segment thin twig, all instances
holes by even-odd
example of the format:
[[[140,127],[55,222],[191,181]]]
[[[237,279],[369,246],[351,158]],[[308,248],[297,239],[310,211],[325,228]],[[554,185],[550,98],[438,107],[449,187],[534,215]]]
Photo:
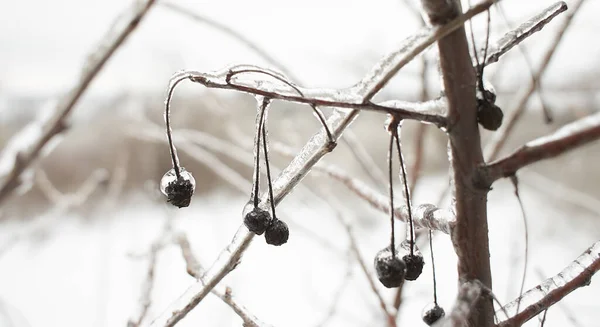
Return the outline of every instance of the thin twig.
[[[396,315],[391,310],[386,303],[376,284],[374,279],[365,262],[358,248],[356,239],[353,233],[350,225],[342,217],[337,217],[346,229],[352,251],[364,274],[368,282],[371,289],[377,298],[380,306],[386,317],[389,327],[396,326],[396,320],[395,322]],[[337,214],[340,216],[341,214]]]
[[[566,31],[571,24],[574,16],[585,0],[579,0],[572,6],[558,32],[555,36],[541,61],[541,65],[533,76],[532,81],[523,91],[518,97],[517,101],[510,101],[515,104],[507,110],[509,116],[504,118],[504,122],[500,129],[493,136],[485,150],[487,161],[495,160],[514,128],[517,122],[522,115],[531,96],[536,89],[536,84],[540,81],[556,51]],[[535,19],[541,18],[545,22],[566,9],[566,4],[562,3],[558,3],[534,18]]]
[[[0,161],[13,160],[9,168],[2,165],[0,188],[0,204],[7,199],[8,195],[20,184],[19,177],[38,156],[47,143],[57,135],[68,129],[66,120],[80,98],[93,80],[103,68],[105,64],[136,28],[155,2],[155,0],[142,1],[137,1],[129,11],[126,25],[115,35],[112,30],[107,33],[99,47],[93,50],[82,69],[76,85],[63,96],[52,111],[54,115],[40,126],[31,126],[39,130],[39,137],[33,142],[24,148],[18,148],[3,153]],[[22,141],[13,139],[9,142],[17,142]]]
[[[600,138],[600,114],[599,112],[566,125],[549,135],[534,140],[527,143],[511,154],[506,157],[481,167],[479,171],[479,181],[484,185],[488,186],[498,179],[514,175],[519,169],[542,160],[555,157],[583,145],[596,141]]]
[[[232,295],[232,289],[226,285],[224,291],[214,288],[210,291],[225,303],[230,306],[233,311],[243,320],[243,327],[267,327],[271,326],[262,322],[253,314],[248,311],[244,306],[239,304]],[[175,241],[179,246],[186,265],[186,270],[190,276],[191,276],[202,282],[204,278],[205,272],[192,250],[186,234],[182,233],[176,237]]]
[[[140,298],[140,311],[136,317],[129,320],[127,326],[130,327],[136,327],[140,326],[143,321],[147,316],[149,309],[151,305],[151,295],[155,282],[155,274],[157,259],[157,254],[161,247],[158,243],[154,243],[151,248],[149,255],[148,264],[148,268],[146,274],[146,278],[143,285],[142,290],[142,294]]]
[[[589,248],[568,266],[555,276],[546,280],[541,284],[526,292],[517,299],[505,305],[503,309],[510,313],[511,318],[500,323],[498,327],[517,327],[522,325],[526,322],[562,299],[567,295],[578,288],[589,285],[594,274],[600,270],[600,240]],[[526,307],[522,311],[518,312],[514,309],[522,302]]]
[[[351,280],[353,276],[353,271],[352,267],[351,260],[349,260],[347,269],[345,274],[337,290],[333,295],[330,307],[324,317],[316,327],[325,327],[331,318],[335,316],[337,309],[339,303],[346,288],[348,284]]]
[[[516,175],[512,175],[510,179],[514,187],[514,192],[519,204],[521,210],[524,227],[524,249],[525,247],[524,256],[523,273],[520,287],[519,296],[522,296],[524,291],[526,277],[528,265],[529,251],[529,230],[527,221],[527,217],[522,199],[521,198],[519,190],[519,181]],[[517,305],[517,313],[519,310],[520,300]]]
[[[419,33],[406,39],[399,51],[394,52],[385,58],[360,82],[352,89],[361,103],[368,102],[400,69],[431,44],[462,25],[467,20],[489,8],[496,1],[488,0],[476,6],[467,12],[453,20],[448,25],[424,29]],[[193,285],[174,303],[167,308],[151,325],[156,326],[173,326],[187,315],[230,271],[234,269],[253,238],[254,234],[249,231],[242,225],[236,233],[232,241],[221,253],[219,257],[207,273],[206,283],[198,282]],[[306,175],[315,164],[326,154],[330,152],[329,143],[322,133],[313,136],[299,154],[274,182],[275,203],[279,203]],[[336,110],[328,120],[328,126],[332,126],[334,135],[337,139],[358,115],[359,111],[355,110],[343,112]]]

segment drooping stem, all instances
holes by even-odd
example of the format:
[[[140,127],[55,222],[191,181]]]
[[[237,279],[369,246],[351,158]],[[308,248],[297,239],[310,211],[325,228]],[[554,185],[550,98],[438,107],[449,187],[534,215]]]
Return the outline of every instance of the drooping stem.
[[[390,205],[389,208],[391,227],[391,241],[390,245],[391,249],[392,257],[395,257],[395,228],[394,205],[393,178],[393,152],[394,138],[395,138],[393,133],[390,133],[390,139],[388,149],[388,163],[389,201]]]
[[[261,136],[261,132],[263,124],[264,119],[264,115],[270,99],[263,98],[259,105],[257,116],[257,122],[255,143],[254,147],[255,155],[254,171],[253,192],[252,196],[254,208],[257,208],[259,204],[259,198],[260,172],[260,156]]]
[[[438,304],[437,295],[437,284],[436,277],[435,264],[433,247],[432,236],[432,231],[433,230],[429,229],[429,241],[431,260],[432,264],[433,284],[433,291],[434,303],[437,307]]]
[[[165,107],[164,118],[166,127],[166,131],[171,157],[173,168],[175,172],[177,179],[181,178],[179,160],[172,136],[171,118],[171,112],[170,107],[173,94],[176,87],[179,83],[189,78],[191,76],[187,73],[180,73],[182,74],[177,74],[171,78],[167,91],[167,96],[165,102]]]
[[[269,198],[272,214],[272,219],[276,219],[275,207],[275,203],[274,199],[272,182],[271,175],[269,159],[268,155],[267,134],[267,119],[265,114],[264,118],[261,123],[261,128],[263,149],[265,160],[265,164],[267,177]],[[264,106],[262,110],[266,112],[268,106]],[[264,101],[269,101],[266,97]]]
[[[404,194],[406,201],[407,208],[409,220],[409,224],[410,240],[411,244],[410,249],[410,254],[414,256],[414,242],[415,244],[414,236],[415,238],[414,225],[412,215],[412,211],[411,204],[406,171],[404,160],[401,148],[401,144],[399,138],[400,133],[399,130],[400,124],[394,129],[394,135],[400,163],[402,177],[402,181],[404,189]]]

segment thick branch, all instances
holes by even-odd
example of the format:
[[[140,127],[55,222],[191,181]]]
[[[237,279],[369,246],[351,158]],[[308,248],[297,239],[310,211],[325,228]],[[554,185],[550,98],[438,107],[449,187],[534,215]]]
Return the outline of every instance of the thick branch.
[[[441,69],[448,106],[448,125],[451,178],[453,182],[454,211],[456,215],[456,221],[451,234],[452,242],[458,258],[458,274],[460,280],[478,280],[491,290],[492,284],[489,256],[489,247],[487,217],[487,191],[474,185],[472,176],[483,161],[477,117],[477,107],[475,93],[476,75],[472,65],[471,57],[464,27],[461,27],[438,42]],[[492,327],[494,321],[494,314],[492,300],[481,297],[469,315],[468,326]],[[437,15],[427,11],[431,20],[443,20],[438,13],[460,13],[461,9],[459,1],[432,0],[423,0],[424,8],[437,8]],[[454,8],[439,8],[445,6]]]
[[[76,85],[60,99],[56,107],[52,109],[53,115],[47,121],[34,123],[30,126],[35,130],[39,130],[39,135],[33,143],[28,143],[24,149],[17,146],[9,151],[4,151],[0,160],[0,200],[0,204],[5,200],[15,187],[19,186],[19,176],[38,156],[48,142],[67,128],[66,119],[85,91],[110,58],[136,28],[156,0],[149,0],[144,2],[138,2],[131,8],[126,20],[127,22],[119,32],[114,35],[112,30],[108,32],[103,41],[98,48],[91,52],[89,59],[84,65]],[[20,139],[10,141],[19,144],[23,143]],[[3,164],[11,160],[11,164],[6,166]],[[7,145],[7,149],[12,147]]]
[[[600,240],[589,248],[566,268],[555,276],[546,280],[541,284],[523,294],[522,296],[506,305],[501,310],[508,312],[511,318],[500,323],[498,327],[517,327],[522,325],[526,322],[562,299],[567,295],[578,288],[590,285],[592,276],[600,270]],[[515,308],[519,307],[519,302],[524,309],[517,313]]]
[[[597,113],[564,126],[552,134],[537,139],[527,143],[516,151],[504,158],[491,163],[482,167],[480,172],[483,184],[488,186],[498,179],[514,175],[519,169],[542,160],[552,158],[578,147],[600,139],[600,113]]]

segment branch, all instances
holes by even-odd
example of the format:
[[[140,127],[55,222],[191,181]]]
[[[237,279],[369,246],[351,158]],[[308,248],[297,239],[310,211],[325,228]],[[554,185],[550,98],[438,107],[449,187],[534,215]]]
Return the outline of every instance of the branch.
[[[489,0],[479,4],[464,14],[453,20],[447,25],[423,29],[417,34],[406,39],[398,50],[385,57],[364,79],[352,88],[357,96],[358,103],[366,103],[405,65],[421,52],[437,40],[463,25],[465,21],[489,8],[497,0]],[[174,303],[169,306],[151,325],[156,326],[173,326],[187,315],[227,274],[235,268],[253,238],[254,234],[250,232],[242,225],[238,230],[232,241],[221,253],[213,265],[206,273],[206,284],[199,282],[194,284]],[[324,134],[320,132],[312,137],[298,155],[273,183],[275,202],[279,203],[306,175],[315,164],[326,154],[330,151],[330,145]],[[344,112],[336,110],[327,122],[333,129],[333,134],[337,139],[358,115],[360,111],[354,110]]]
[[[354,88],[346,89],[313,89],[300,87],[290,82],[286,83],[280,82],[288,80],[285,76],[263,67],[247,65],[234,65],[214,72],[204,73],[193,71],[184,71],[176,73],[171,79],[170,90],[183,80],[188,79],[209,88],[234,90],[268,98],[307,104],[314,106],[323,106],[359,110],[366,110],[387,113],[392,113],[402,119],[410,119],[434,124],[440,128],[445,126],[444,112],[445,108],[443,99],[434,100],[421,103],[415,103],[397,100],[386,101],[378,104],[372,102],[368,99],[364,99]],[[244,76],[254,76],[258,74],[267,75],[269,79],[260,79],[253,77],[244,78]],[[279,82],[272,81],[277,78]]]
[[[211,292],[218,297],[225,303],[230,306],[233,311],[243,320],[243,327],[267,327],[271,326],[262,322],[255,316],[251,313],[243,306],[238,303],[234,298],[232,294],[232,289],[229,287],[225,287],[225,291],[221,291],[216,289],[212,289]],[[192,250],[188,239],[185,234],[181,234],[176,237],[176,242],[179,246],[183,257],[186,263],[186,270],[189,275],[200,281],[203,281],[204,275],[202,267]]]
[[[537,139],[529,142],[524,145],[516,151],[504,158],[491,163],[480,168],[479,177],[484,185],[488,186],[498,179],[514,175],[519,169],[542,160],[555,157],[578,147],[600,139],[600,113],[597,113],[578,120],[564,126],[552,134]]]
[[[464,27],[462,27],[438,41],[438,46],[443,84],[448,104],[448,148],[451,171],[450,171],[454,201],[452,210],[456,215],[456,221],[451,232],[451,240],[458,259],[458,280],[479,280],[488,288],[492,288],[487,217],[487,190],[473,184],[472,176],[483,162],[479,129],[477,122],[476,83],[476,76]],[[422,0],[424,8],[432,22],[452,18],[462,11],[460,1],[434,0]],[[493,302],[489,299],[481,298],[468,313],[466,325],[486,327],[494,324]]]
[[[531,96],[535,92],[537,85],[540,81],[556,51],[565,33],[584,0],[580,0],[573,5],[572,10],[568,13],[563,25],[559,28],[559,32],[555,36],[550,46],[543,57],[541,65],[532,77],[532,81],[519,95],[517,100],[510,102],[515,104],[507,110],[509,116],[504,118],[504,122],[499,131],[494,133],[490,142],[486,147],[486,156],[489,161],[495,160],[505,143],[517,122],[522,115]],[[543,13],[540,17],[544,17]]]
[[[99,47],[93,50],[83,67],[76,85],[66,94],[61,98],[56,107],[52,108],[49,118],[39,122],[35,122],[26,127],[23,131],[30,130],[35,136],[35,140],[29,140],[30,136],[19,134],[10,140],[0,158],[0,205],[14,189],[20,185],[19,177],[25,170],[39,155],[49,141],[67,129],[66,119],[82,95],[110,58],[136,28],[154,3],[156,0],[149,0],[144,2],[137,1],[128,14],[125,26],[114,36],[112,30],[107,33]]]
[[[480,53],[481,63],[485,59],[485,66],[497,62],[501,56],[533,34],[539,31],[555,18],[558,15],[568,9],[566,2],[560,1],[550,6],[539,14],[533,17],[505,35],[488,49],[488,59],[483,58],[483,53]]]
[[[590,284],[592,276],[600,270],[600,240],[589,248],[566,268],[555,276],[546,280],[541,284],[523,294],[522,296],[506,305],[502,309],[510,313],[511,318],[500,323],[497,327],[515,327],[523,325],[526,322],[562,299],[567,295],[576,289]],[[521,312],[514,312],[520,303],[526,306]]]

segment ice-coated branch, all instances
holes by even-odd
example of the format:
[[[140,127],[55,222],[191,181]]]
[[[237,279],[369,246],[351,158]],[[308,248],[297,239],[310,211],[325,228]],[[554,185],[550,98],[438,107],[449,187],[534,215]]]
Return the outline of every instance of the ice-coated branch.
[[[501,56],[514,47],[533,34],[539,31],[555,18],[559,14],[567,10],[567,4],[563,0],[550,6],[537,15],[523,23],[515,29],[507,33],[500,39],[492,45],[488,51],[488,57],[485,63],[486,66],[490,64],[498,61]],[[481,63],[485,59],[482,52],[481,55]]]
[[[448,24],[440,26],[423,28],[420,32],[404,40],[398,50],[383,58],[363,80],[351,88],[356,98],[356,103],[367,103],[397,72],[431,44],[463,25],[465,21],[486,10],[497,1],[489,0],[481,3],[454,19]],[[153,322],[151,326],[173,326],[182,319],[231,271],[235,268],[253,238],[254,234],[249,231],[242,225],[236,233],[232,241],[221,253],[210,269],[206,272],[205,279],[206,283],[198,282],[192,285]],[[312,137],[297,156],[273,183],[275,202],[279,203],[306,175],[315,164],[326,154],[330,152],[329,143],[322,131]],[[343,132],[359,114],[359,110],[343,111],[337,110],[329,117],[327,125],[331,127],[336,140]],[[184,74],[183,78],[190,78]]]
[[[459,289],[456,301],[449,315],[439,322],[433,325],[437,327],[457,327],[468,326],[468,323],[471,312],[475,307],[478,300],[482,293],[481,285],[479,281],[470,281],[462,284]]]
[[[532,289],[526,292],[517,299],[504,306],[501,310],[508,312],[510,318],[505,320],[498,324],[498,327],[517,327],[522,325],[529,320],[561,300],[567,295],[578,288],[590,285],[592,276],[600,270],[600,240],[589,248],[568,266],[557,275],[544,281],[544,282]],[[524,309],[519,312],[515,312],[520,303]]]
[[[519,169],[542,160],[555,157],[573,149],[600,139],[600,112],[565,125],[555,132],[527,143],[511,154],[504,158],[500,159],[480,168],[480,177],[483,184],[488,186],[498,179],[514,175]]]
[[[344,89],[310,89],[297,86],[290,82],[285,76],[266,68],[248,65],[234,65],[218,71],[206,73],[191,71],[184,71],[176,73],[171,80],[167,102],[170,102],[173,88],[183,80],[188,79],[209,88],[226,89],[239,91],[262,96],[268,98],[308,104],[314,107],[323,106],[359,110],[367,110],[393,114],[402,119],[410,119],[434,124],[439,127],[445,127],[445,103],[443,98],[422,103],[394,100],[377,104],[363,99],[354,88]],[[267,75],[267,77],[258,78],[258,75]]]
[[[32,130],[36,137],[32,140],[28,140],[26,135],[19,134],[9,141],[9,145],[14,146],[7,146],[0,157],[0,205],[14,189],[20,185],[19,178],[29,165],[35,160],[50,141],[67,128],[66,120],[82,95],[110,58],[138,26],[141,21],[155,2],[155,0],[137,1],[127,13],[124,24],[117,33],[109,31],[99,46],[91,52],[88,60],[84,63],[78,79],[74,86],[60,99],[56,106],[52,108],[48,117],[41,122],[35,122],[26,127]],[[25,137],[24,141],[21,137]]]
[[[491,161],[497,159],[501,149],[505,144],[517,123],[527,107],[527,104],[531,96],[535,91],[556,52],[556,50],[564,38],[565,33],[571,25],[574,17],[581,7],[585,0],[579,0],[572,3],[571,9],[567,14],[562,24],[552,40],[550,45],[542,57],[540,66],[532,77],[532,82],[527,87],[523,87],[516,100],[510,101],[513,105],[506,110],[508,114],[499,130],[493,134],[492,138],[485,148],[486,160]]]
[[[321,172],[345,185],[347,188],[374,208],[386,213],[389,212],[389,198],[374,190],[365,183],[358,179],[354,178],[337,167],[329,165],[318,164],[314,167],[315,171]],[[413,207],[412,217],[415,228],[427,228],[441,231],[448,235],[455,221],[455,217],[451,210],[437,207],[431,204],[421,204]],[[395,206],[394,213],[395,218],[407,223],[409,223],[408,208],[405,204],[401,206]]]
[[[244,327],[270,327],[272,326],[262,322],[246,308],[237,302],[233,296],[231,287],[225,287],[223,291],[216,288],[212,289],[211,292],[222,300],[226,304],[242,319]],[[185,234],[180,234],[176,237],[175,241],[179,246],[186,265],[186,270],[189,275],[201,281],[204,277],[203,269],[201,265],[192,250],[188,239]]]

